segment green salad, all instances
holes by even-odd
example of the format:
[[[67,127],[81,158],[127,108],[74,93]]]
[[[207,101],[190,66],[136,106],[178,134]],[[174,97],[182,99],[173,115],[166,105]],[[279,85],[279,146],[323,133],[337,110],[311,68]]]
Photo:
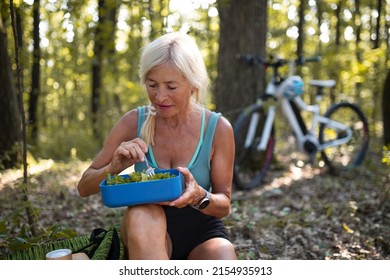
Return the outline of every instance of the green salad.
[[[147,176],[146,173],[142,172],[134,172],[130,174],[129,173],[129,177],[126,177],[114,174],[115,175],[108,174],[106,177],[106,185],[113,185],[129,183],[142,182],[153,180],[157,180],[173,178],[177,176],[177,175],[166,172],[157,173],[153,176]]]

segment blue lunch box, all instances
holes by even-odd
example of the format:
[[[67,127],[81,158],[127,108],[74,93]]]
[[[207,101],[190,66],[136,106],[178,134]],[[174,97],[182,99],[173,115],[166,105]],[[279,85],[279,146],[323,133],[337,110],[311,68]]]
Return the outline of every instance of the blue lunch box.
[[[106,179],[101,182],[100,187],[103,204],[108,207],[114,208],[115,207],[132,206],[142,204],[149,204],[174,200],[181,196],[184,188],[184,176],[176,169],[168,169],[166,170],[160,169],[155,171],[155,173],[164,173],[168,172],[172,175],[176,175],[174,178],[162,179],[139,182],[111,185],[106,185]],[[125,178],[132,176],[131,175],[118,175]]]

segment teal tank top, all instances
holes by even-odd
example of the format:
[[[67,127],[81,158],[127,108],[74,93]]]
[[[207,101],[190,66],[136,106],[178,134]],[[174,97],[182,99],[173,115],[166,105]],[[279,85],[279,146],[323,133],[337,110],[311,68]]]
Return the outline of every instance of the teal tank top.
[[[199,185],[210,192],[211,187],[210,166],[210,154],[216,128],[218,120],[221,115],[221,113],[212,112],[209,119],[207,126],[206,131],[204,130],[205,122],[205,110],[203,107],[202,112],[202,118],[201,133],[197,148],[188,166],[187,167],[190,171]],[[140,137],[141,128],[146,118],[146,113],[145,106],[137,107],[138,115],[138,121],[137,136]],[[153,150],[151,146],[149,146],[146,156],[149,161],[154,168],[159,169],[154,157]],[[135,171],[139,172],[145,169],[145,163],[135,163]]]

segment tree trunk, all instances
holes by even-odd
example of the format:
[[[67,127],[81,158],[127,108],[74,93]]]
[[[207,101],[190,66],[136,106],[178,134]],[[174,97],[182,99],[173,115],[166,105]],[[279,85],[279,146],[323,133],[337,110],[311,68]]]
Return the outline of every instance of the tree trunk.
[[[32,76],[31,80],[32,82],[29,101],[29,115],[30,135],[33,143],[36,143],[38,136],[38,104],[40,92],[40,59],[41,55],[40,50],[39,23],[40,25],[40,15],[39,11],[40,7],[40,0],[34,0],[33,7],[33,53]]]
[[[304,17],[306,6],[306,2],[305,0],[301,0],[300,2],[299,11],[298,33],[299,35],[297,41],[297,57],[302,56],[304,55],[303,46],[305,38],[304,27],[305,18]]]
[[[18,159],[20,154],[18,144],[22,142],[21,124],[20,113],[18,105],[18,99],[14,85],[13,76],[7,45],[7,34],[2,21],[2,16],[0,16],[0,120],[0,170],[4,168],[12,168],[16,166],[21,162]]]
[[[164,17],[163,12],[169,5],[170,4],[163,0],[161,1],[149,0],[148,3],[148,9],[147,9],[150,21],[150,34],[149,39],[153,40],[160,36],[164,32],[165,28],[164,23]]]
[[[341,28],[342,24],[341,22],[342,18],[342,10],[343,12],[342,5],[343,1],[339,0],[337,6],[337,7],[335,11],[337,20],[336,25],[336,34],[335,43],[336,47],[339,46],[340,46],[341,42],[342,32]]]
[[[259,56],[265,58],[265,47],[267,27],[267,1],[248,0],[246,1],[238,1],[222,0],[224,1],[217,1],[220,19],[220,36],[219,41],[218,72],[215,87],[215,99],[216,109],[221,112],[232,121],[235,120],[240,110],[256,100],[257,93],[265,87],[264,70],[246,65],[235,58],[236,54],[254,54]]]
[[[361,16],[360,0],[355,0],[355,13],[352,15],[354,16],[355,28],[356,39],[355,43],[356,49],[356,55],[358,62],[361,62],[362,58],[362,51],[360,46],[361,40],[361,33],[362,29]]]
[[[380,29],[382,13],[382,0],[377,0],[377,7],[376,9],[378,13],[378,17],[376,19],[375,32],[375,36],[373,40],[373,49],[376,49],[380,47]]]
[[[113,50],[114,46],[109,44],[114,42],[115,17],[117,8],[115,0],[98,0],[98,7],[99,19],[95,35],[94,55],[92,63],[92,90],[91,107],[93,135],[101,143],[102,139],[100,131],[99,115],[101,104],[102,80],[102,66],[104,54],[104,50]],[[114,22],[111,20],[114,19]]]
[[[28,189],[27,156],[27,143],[26,122],[24,106],[23,97],[23,78],[22,69],[20,63],[19,54],[21,50],[19,43],[23,42],[21,41],[22,33],[19,33],[21,25],[19,21],[14,8],[14,4],[12,0],[10,0],[10,11],[12,26],[15,50],[15,61],[17,77],[17,83],[18,87],[17,92],[17,96],[18,108],[20,113],[21,119],[21,130],[19,129],[21,135],[23,147],[23,183],[21,186],[23,193],[22,197],[23,201],[23,207],[25,207],[27,218],[32,236],[36,236],[36,229],[35,224],[36,220],[36,216],[29,200]]]
[[[388,70],[384,86],[382,98],[382,106],[383,124],[384,136],[383,134],[384,145],[390,145],[390,70]]]

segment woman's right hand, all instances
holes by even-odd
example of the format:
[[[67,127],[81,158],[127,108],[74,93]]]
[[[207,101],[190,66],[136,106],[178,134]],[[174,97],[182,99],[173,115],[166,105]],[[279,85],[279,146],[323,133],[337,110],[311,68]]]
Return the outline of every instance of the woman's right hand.
[[[114,152],[113,157],[110,163],[106,169],[106,173],[113,174],[118,174],[122,171],[131,166],[137,162],[143,162],[145,159],[145,155],[148,151],[146,144],[141,138],[136,138],[130,141],[123,142],[118,146]]]

